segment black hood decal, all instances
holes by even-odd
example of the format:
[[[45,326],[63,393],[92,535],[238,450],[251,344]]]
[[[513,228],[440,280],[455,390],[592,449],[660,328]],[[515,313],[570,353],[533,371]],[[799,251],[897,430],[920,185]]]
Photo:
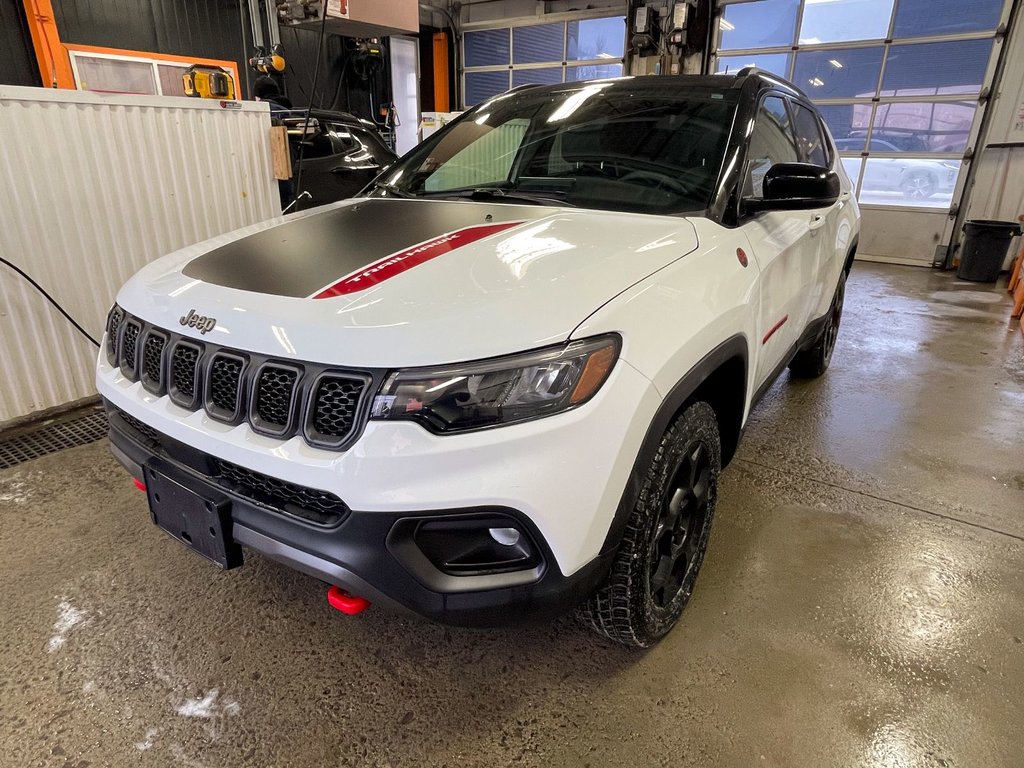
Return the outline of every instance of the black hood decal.
[[[551,210],[543,207],[444,201],[366,199],[356,204],[291,221],[217,248],[190,261],[181,271],[185,276],[205,282],[246,291],[290,297],[310,297],[348,275],[376,264],[386,258],[443,235],[476,226],[533,220],[550,214]]]

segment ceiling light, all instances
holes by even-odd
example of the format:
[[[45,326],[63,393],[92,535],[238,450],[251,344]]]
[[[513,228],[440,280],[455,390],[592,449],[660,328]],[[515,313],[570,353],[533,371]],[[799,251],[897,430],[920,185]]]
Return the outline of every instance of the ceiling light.
[[[843,64],[839,61],[835,59],[830,59],[829,62],[833,67],[837,69],[841,69],[843,68]]]
[[[812,86],[819,87],[824,85],[824,81],[817,77],[814,77],[809,80],[809,82]]]
[[[720,21],[720,29],[724,31],[731,31],[735,30],[735,26],[731,23],[724,19],[723,17]]]

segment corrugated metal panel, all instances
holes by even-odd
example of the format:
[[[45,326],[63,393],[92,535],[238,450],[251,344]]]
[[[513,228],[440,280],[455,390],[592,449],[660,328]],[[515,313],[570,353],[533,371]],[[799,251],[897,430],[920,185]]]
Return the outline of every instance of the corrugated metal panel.
[[[237,110],[222,109],[217,102],[160,97],[108,96],[81,92],[0,86],[0,135],[4,135],[4,149],[0,156],[0,253],[30,274],[96,337],[100,336],[106,311],[123,282],[146,263],[177,248],[280,214],[280,203],[269,152],[269,118],[266,104],[246,103]],[[0,264],[0,356],[5,368],[0,380],[0,423],[93,394],[94,349],[35,291],[10,270]]]

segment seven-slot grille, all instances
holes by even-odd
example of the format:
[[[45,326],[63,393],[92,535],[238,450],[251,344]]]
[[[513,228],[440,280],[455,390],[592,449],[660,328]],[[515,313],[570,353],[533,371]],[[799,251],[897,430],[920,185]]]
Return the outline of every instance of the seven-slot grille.
[[[107,319],[108,359],[132,380],[140,380],[147,390],[158,395],[167,394],[174,403],[189,410],[204,409],[209,417],[232,425],[247,421],[255,432],[285,439],[301,434],[310,445],[341,451],[355,439],[365,419],[365,404],[374,378],[369,372],[333,370],[317,364],[296,364],[195,341],[144,323],[115,305]]]

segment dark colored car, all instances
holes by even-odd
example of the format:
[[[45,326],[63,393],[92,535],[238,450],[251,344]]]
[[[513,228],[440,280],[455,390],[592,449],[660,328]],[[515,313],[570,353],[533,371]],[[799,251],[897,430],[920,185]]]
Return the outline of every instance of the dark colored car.
[[[395,161],[397,156],[382,139],[373,123],[343,112],[312,109],[307,127],[305,109],[291,110],[283,120],[287,128],[295,167],[293,179],[298,175],[298,161],[301,147],[302,189],[312,194],[312,200],[303,204],[304,208],[333,202],[354,196],[379,174],[382,169]]]

